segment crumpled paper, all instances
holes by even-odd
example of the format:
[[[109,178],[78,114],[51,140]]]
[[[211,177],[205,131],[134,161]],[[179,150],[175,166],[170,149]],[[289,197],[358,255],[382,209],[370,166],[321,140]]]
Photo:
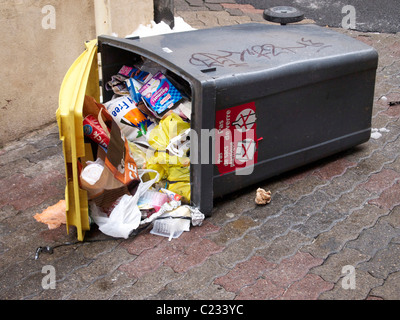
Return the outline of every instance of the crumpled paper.
[[[37,221],[48,225],[49,230],[55,229],[59,227],[63,224],[66,224],[66,204],[65,200],[61,200],[56,204],[45,209],[42,213],[38,213],[34,215],[34,217]]]
[[[256,197],[255,200],[256,204],[261,205],[269,204],[271,201],[271,191],[267,191],[261,188],[258,188],[256,193]]]

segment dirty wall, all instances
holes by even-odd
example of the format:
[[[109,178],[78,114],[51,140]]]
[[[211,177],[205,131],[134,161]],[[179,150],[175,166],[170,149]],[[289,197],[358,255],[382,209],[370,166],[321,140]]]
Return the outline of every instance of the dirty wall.
[[[17,139],[30,132],[56,121],[55,113],[58,107],[58,95],[63,78],[69,67],[84,49],[84,42],[96,38],[95,1],[91,0],[19,0],[8,1],[0,0],[0,63],[2,67],[0,71],[2,87],[0,91],[0,147],[10,141]],[[131,34],[141,24],[148,24],[153,18],[153,0],[103,0],[108,7],[111,31],[121,37]]]

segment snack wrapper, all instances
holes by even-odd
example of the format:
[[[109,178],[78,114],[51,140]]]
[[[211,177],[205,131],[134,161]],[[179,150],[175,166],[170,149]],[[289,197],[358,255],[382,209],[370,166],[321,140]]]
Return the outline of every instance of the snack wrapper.
[[[164,75],[160,72],[158,72],[147,82],[143,85],[139,92],[142,96],[142,98],[149,107],[158,115],[171,108],[178,102],[183,98],[181,94]]]
[[[141,100],[142,97],[139,91],[141,89],[142,85],[141,83],[133,78],[130,78],[125,81],[126,82],[126,86],[129,91],[130,95],[132,99],[135,103],[136,105],[143,100]]]
[[[124,96],[119,98],[111,100],[111,101],[105,104],[107,110],[111,115],[120,128],[122,133],[131,141],[146,135],[149,128],[153,124],[151,120],[144,114],[138,109],[136,104],[130,96]]]
[[[89,138],[97,143],[102,147],[105,149],[107,149],[110,141],[109,136],[104,130],[100,124],[97,118],[90,114],[83,120],[83,128],[85,136],[89,137]]]

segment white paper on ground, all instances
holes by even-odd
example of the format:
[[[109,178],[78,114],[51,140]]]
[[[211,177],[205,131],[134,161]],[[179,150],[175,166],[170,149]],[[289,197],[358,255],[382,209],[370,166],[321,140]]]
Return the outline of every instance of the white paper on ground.
[[[196,30],[188,24],[180,17],[175,17],[174,21],[175,27],[172,29],[163,21],[157,24],[153,21],[147,25],[140,24],[138,28],[131,34],[126,36],[126,38],[134,37],[138,36],[141,37],[145,37],[176,32],[180,32],[187,31]]]

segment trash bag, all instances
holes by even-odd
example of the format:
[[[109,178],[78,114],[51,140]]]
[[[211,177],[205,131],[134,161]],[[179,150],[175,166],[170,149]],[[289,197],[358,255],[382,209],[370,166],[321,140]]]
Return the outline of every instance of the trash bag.
[[[190,128],[190,124],[184,121],[176,114],[171,114],[160,121],[159,125],[154,128],[150,133],[148,142],[153,149],[155,149],[154,155],[147,159],[146,168],[154,170],[159,173],[159,180],[166,180],[166,189],[174,192],[184,197],[185,202],[190,202],[190,159],[183,154],[177,155],[173,154],[168,148],[171,142],[177,137],[181,135],[187,136],[187,132]]]
[[[190,185],[190,167],[184,167],[170,166],[168,172],[167,180],[168,184],[167,189],[182,196],[186,202],[190,202],[190,196],[191,192]]]
[[[83,109],[83,115],[91,114],[97,120],[101,127],[104,127],[104,132],[109,134],[109,143],[105,149],[100,144],[96,151],[92,145],[92,153],[96,155],[96,163],[91,162],[81,163],[80,180],[80,184],[81,188],[87,191],[89,200],[95,201],[97,206],[104,208],[108,207],[118,198],[125,194],[132,194],[140,181],[138,173],[138,169],[127,139],[122,135],[119,127],[102,104],[97,103],[93,97],[86,96]],[[95,179],[87,179],[86,172],[86,166],[93,166],[97,170],[89,170],[95,174]],[[99,168],[101,165],[103,169]]]
[[[183,121],[181,117],[173,113],[161,120],[160,119],[159,125],[152,129],[149,135],[149,144],[156,150],[166,150],[167,146],[170,144],[170,140],[174,138],[182,133],[188,129],[190,129],[190,123]]]
[[[116,201],[116,205],[111,211],[110,215],[104,212],[93,202],[90,205],[90,211],[91,217],[98,226],[100,231],[107,235],[114,237],[127,239],[133,231],[139,227],[141,220],[141,213],[138,204],[139,199],[155,182],[158,178],[158,174],[156,171],[156,177],[153,179],[145,181],[143,179],[144,176],[153,170],[140,170],[139,171],[140,182],[134,195],[124,195]]]

